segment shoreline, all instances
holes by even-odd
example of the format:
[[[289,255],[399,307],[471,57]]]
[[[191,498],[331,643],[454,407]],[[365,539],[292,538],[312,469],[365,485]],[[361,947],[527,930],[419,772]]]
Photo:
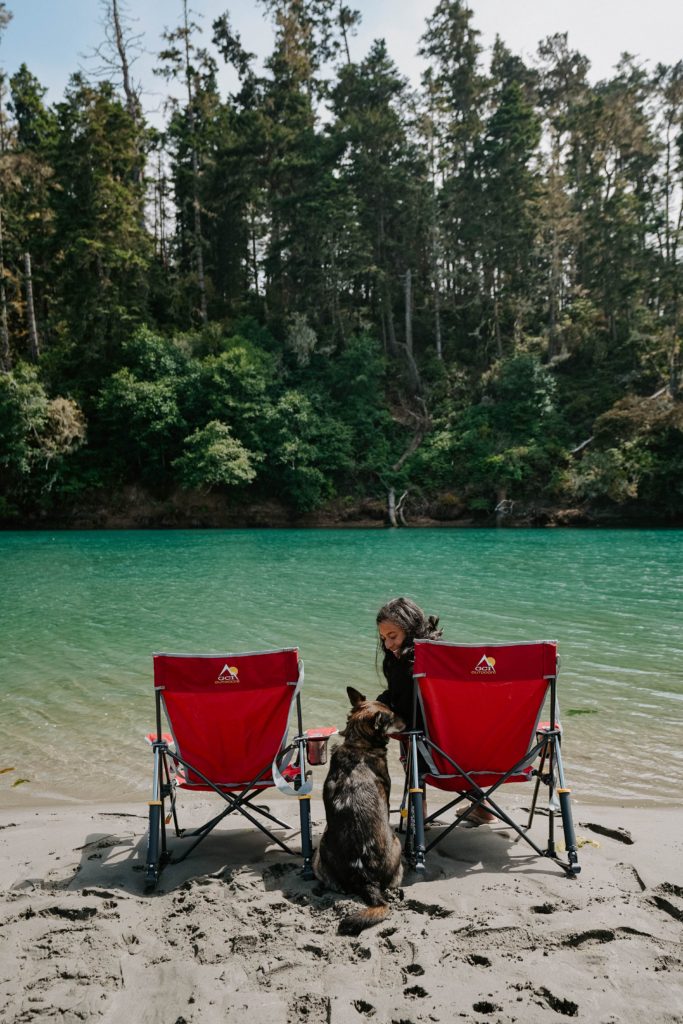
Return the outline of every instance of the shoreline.
[[[0,1013],[7,1024],[80,1021],[206,1024],[243,1021],[246,1012],[279,1024],[349,1024],[360,1021],[537,1023],[572,1017],[587,1024],[626,1024],[646,1016],[654,1024],[683,1022],[683,889],[680,871],[683,849],[683,810],[574,806],[582,874],[571,881],[552,863],[520,849],[503,825],[456,830],[429,854],[425,878],[407,871],[402,888],[393,895],[388,920],[353,940],[336,934],[338,922],[354,902],[351,897],[325,892],[299,877],[300,859],[289,857],[258,832],[228,818],[186,861],[165,868],[157,895],[142,894],[142,862],[145,853],[147,805],[139,802],[0,810],[0,831],[3,928],[0,932]],[[216,804],[181,794],[181,824],[199,823]],[[277,813],[292,823],[298,819],[296,803],[276,794]],[[325,824],[322,803],[312,800],[315,845]]]
[[[374,520],[358,521],[327,521],[293,520],[289,522],[198,522],[192,519],[182,523],[150,522],[141,523],[133,519],[111,521],[104,523],[66,523],[61,520],[17,524],[0,523],[0,533],[25,532],[29,533],[50,532],[108,532],[147,531],[151,532],[243,530],[281,531],[292,530],[344,530],[403,531],[432,529],[447,531],[453,530],[474,531],[497,530],[519,531],[534,530],[565,530],[577,532],[615,530],[631,531],[646,530],[683,530],[683,521],[644,520],[640,521],[610,519],[603,521],[565,522],[505,522],[465,520],[445,521],[423,518],[395,527]]]
[[[127,807],[135,803],[146,807],[147,790],[151,788],[151,774],[150,779],[145,781],[145,792],[129,790],[112,801],[110,789],[104,789],[98,803],[97,794],[79,798],[75,793],[58,792],[51,794],[36,795],[8,790],[0,793],[0,821],[6,815],[67,810],[91,810],[105,804],[115,807]],[[599,809],[609,815],[618,812],[629,813],[681,813],[683,822],[683,793],[669,796],[660,803],[654,803],[648,798],[643,796],[628,798],[591,794],[584,802],[578,788],[573,788],[572,793],[572,805],[576,816],[585,813],[585,809]],[[403,785],[403,776],[392,775],[392,805],[400,796]],[[314,799],[321,799],[324,776],[314,780]],[[528,791],[522,786],[523,792],[517,792],[514,799],[505,801],[513,806],[524,803],[524,797]],[[435,807],[445,802],[438,791],[430,790]],[[279,794],[274,794],[271,799],[280,799]]]
[[[581,505],[517,502],[505,513],[472,514],[462,500],[448,494],[421,500],[419,506],[407,512],[405,521],[394,527],[389,524],[385,504],[377,499],[334,499],[313,512],[299,513],[274,499],[237,504],[219,493],[177,492],[161,498],[139,487],[128,486],[119,493],[91,497],[78,506],[66,507],[52,513],[0,521],[0,530],[57,530],[64,531],[87,530],[262,529],[446,529],[608,529],[674,529],[683,527],[683,519],[665,517],[656,509],[631,505],[613,508]]]

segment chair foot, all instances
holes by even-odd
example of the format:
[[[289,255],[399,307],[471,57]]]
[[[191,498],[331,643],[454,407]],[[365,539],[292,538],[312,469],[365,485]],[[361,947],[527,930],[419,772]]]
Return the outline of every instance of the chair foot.
[[[149,895],[155,892],[158,886],[160,879],[161,871],[166,861],[161,861],[157,867],[148,866],[143,883],[143,890],[145,895]]]

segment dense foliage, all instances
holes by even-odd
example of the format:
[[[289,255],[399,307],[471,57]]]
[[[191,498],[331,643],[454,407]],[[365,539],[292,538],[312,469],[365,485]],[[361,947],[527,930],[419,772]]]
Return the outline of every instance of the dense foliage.
[[[0,76],[0,522],[66,521],[75,508],[114,501],[127,488],[158,497],[196,493],[245,510],[276,502],[294,517],[325,508],[338,517],[364,505],[404,521],[423,513],[442,519],[570,506],[667,522],[683,515],[683,406],[679,394],[683,215],[683,63],[650,71],[625,54],[610,80],[590,83],[588,61],[560,34],[540,42],[535,60],[526,63],[499,40],[486,60],[464,0],[438,0],[416,45],[425,62],[421,88],[412,89],[380,39],[358,63],[350,58],[357,13],[336,0],[259,0],[274,29],[274,47],[261,72],[224,14],[203,34],[179,0],[181,23],[164,38],[157,69],[174,93],[163,131],[148,124],[130,69],[134,44],[120,0],[104,0],[106,78],[74,74],[62,101],[51,106],[39,81],[24,64]],[[225,97],[217,85],[219,61],[230,64],[238,87]],[[0,2],[0,32],[12,13]]]

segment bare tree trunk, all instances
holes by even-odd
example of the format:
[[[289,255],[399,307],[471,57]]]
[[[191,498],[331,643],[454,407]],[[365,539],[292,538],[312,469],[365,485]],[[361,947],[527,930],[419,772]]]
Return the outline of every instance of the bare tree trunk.
[[[560,352],[558,323],[559,315],[559,292],[561,277],[559,245],[556,230],[553,226],[552,233],[551,258],[549,311],[549,338],[548,355],[551,360],[557,356]]]
[[[435,338],[436,346],[436,355],[439,360],[443,360],[442,332],[441,323],[441,276],[439,266],[439,258],[437,238],[437,230],[434,224],[431,231],[431,244],[432,276],[434,291]]]
[[[412,274],[410,268],[405,273],[405,342],[403,348],[408,366],[411,388],[415,396],[422,394],[422,384],[418,368],[414,357],[413,344],[412,305]]]
[[[391,298],[388,282],[385,277],[383,284],[383,303],[384,317],[386,321],[386,325],[388,348],[389,353],[393,356],[398,355],[398,343],[397,343]]]
[[[201,218],[199,198],[197,183],[198,179],[198,160],[196,148],[193,143],[192,154],[193,182],[193,209],[195,244],[195,253],[198,285],[200,296],[200,314],[202,322],[206,323],[208,319],[205,276],[202,243]]]
[[[400,521],[401,525],[406,526],[408,525],[405,517],[404,504],[406,498],[409,492],[405,490],[396,504],[396,518]]]
[[[126,100],[126,107],[133,121],[138,125],[140,117],[140,107],[139,100],[132,83],[130,73],[130,67],[118,4],[118,0],[110,0],[111,4],[110,11],[113,25],[115,45],[120,61],[123,87]]]
[[[12,368],[12,362],[8,329],[4,263],[4,251],[2,227],[2,211],[0,208],[0,369],[5,372],[9,372]]]
[[[676,400],[678,396],[681,366],[681,358],[680,345],[675,342],[672,352],[670,362],[669,392],[672,399]]]
[[[388,525],[394,529],[398,526],[396,515],[396,509],[395,490],[393,487],[389,489],[387,499],[387,511]]]
[[[503,355],[502,339],[500,325],[498,296],[494,297],[494,333],[496,344],[496,352],[498,359],[502,359]]]
[[[202,244],[201,217],[198,183],[199,173],[199,166],[196,142],[196,127],[190,65],[188,8],[187,0],[183,0],[185,57],[186,80],[188,99],[188,113],[192,145],[191,145],[194,236],[195,258],[198,284],[200,296],[200,314],[202,322],[206,323],[208,319],[205,275]]]
[[[435,328],[436,352],[438,360],[443,360],[442,332],[441,327],[440,302],[440,284],[438,271],[435,267],[434,296]]]
[[[143,120],[140,99],[131,75],[131,64],[129,49],[139,48],[135,39],[131,39],[125,22],[122,18],[118,0],[108,0],[105,9],[109,24],[110,45],[116,53],[112,57],[113,62],[118,61],[126,104],[126,109],[135,127],[136,136],[135,145],[138,156],[132,175],[132,180],[137,187],[143,184],[145,159],[143,137]],[[145,212],[143,207],[140,212],[140,226],[145,229]]]
[[[259,296],[258,267],[256,239],[256,226],[253,206],[250,210],[251,247],[252,270],[255,294],[258,300]]]
[[[408,353],[412,358],[413,352],[412,310],[412,277],[411,270],[407,269],[405,277],[405,345]]]
[[[163,226],[163,205],[162,184],[161,151],[157,155],[156,180],[154,186],[154,227],[155,253],[158,255],[161,265],[165,266],[164,255]]]
[[[29,344],[29,354],[32,361],[38,362],[40,355],[39,341],[36,323],[34,304],[30,253],[26,252],[24,256],[25,279],[26,291],[26,309],[27,325]]]
[[[513,503],[507,499],[507,493],[506,488],[502,487],[498,489],[497,500],[497,504],[495,508],[496,520],[496,526],[500,527],[504,525],[506,520],[506,516],[510,514],[512,510]]]
[[[339,23],[341,30],[346,56],[347,65],[352,64],[346,26],[343,16],[343,4],[342,0],[339,0]]]

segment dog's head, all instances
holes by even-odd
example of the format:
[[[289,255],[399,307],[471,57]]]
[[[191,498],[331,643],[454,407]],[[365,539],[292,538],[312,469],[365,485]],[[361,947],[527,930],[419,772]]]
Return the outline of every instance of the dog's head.
[[[339,734],[348,739],[355,739],[374,744],[379,743],[385,743],[390,735],[402,732],[406,727],[404,722],[386,705],[377,701],[368,700],[360,692],[349,686],[347,692],[352,706],[347,719],[346,728]]]

